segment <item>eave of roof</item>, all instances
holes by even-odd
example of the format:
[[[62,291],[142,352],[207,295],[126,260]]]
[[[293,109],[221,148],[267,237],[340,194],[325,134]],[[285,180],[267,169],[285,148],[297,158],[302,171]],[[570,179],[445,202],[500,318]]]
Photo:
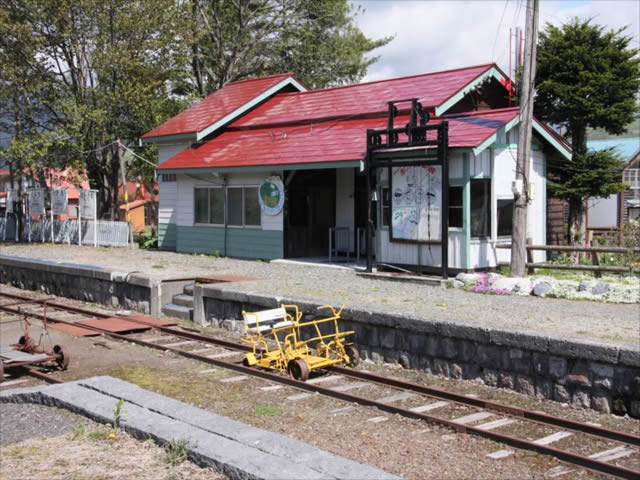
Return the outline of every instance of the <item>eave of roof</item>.
[[[275,129],[265,128],[228,130],[206,143],[183,151],[158,167],[164,173],[192,169],[218,171],[245,168],[268,170],[282,169],[309,164],[332,166],[346,162],[348,166],[359,165],[366,151],[366,129],[371,128],[385,128],[387,117],[380,116],[372,118],[343,119],[339,121],[315,123],[310,122]],[[431,120],[436,122],[445,120],[449,121],[449,148],[476,148],[518,116],[518,108],[509,108],[447,116]],[[407,114],[396,117],[396,125],[404,125],[408,120]]]

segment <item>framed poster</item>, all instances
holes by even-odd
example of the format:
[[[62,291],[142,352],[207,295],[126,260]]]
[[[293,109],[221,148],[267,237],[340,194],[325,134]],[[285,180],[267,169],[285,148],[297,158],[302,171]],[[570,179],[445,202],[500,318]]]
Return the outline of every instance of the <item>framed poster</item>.
[[[67,215],[68,206],[67,189],[61,188],[58,188],[50,190],[51,199],[52,215]]]
[[[28,189],[29,211],[29,215],[45,215],[45,206],[44,195],[45,189]]]
[[[391,220],[390,225],[391,241],[401,241],[415,243],[441,243],[442,229],[442,165],[421,165],[420,166],[398,167],[392,167],[390,172],[391,184]]]

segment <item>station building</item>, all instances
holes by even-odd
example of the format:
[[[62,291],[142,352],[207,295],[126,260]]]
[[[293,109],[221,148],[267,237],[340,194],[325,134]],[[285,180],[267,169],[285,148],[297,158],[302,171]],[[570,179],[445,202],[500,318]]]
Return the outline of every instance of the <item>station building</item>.
[[[494,63],[471,67],[318,90],[308,90],[291,73],[231,83],[142,136],[141,143],[157,143],[159,155],[159,246],[164,249],[254,259],[328,257],[329,242],[352,254],[363,249],[369,202],[373,210],[374,232],[373,252],[377,263],[410,267],[437,266],[441,261],[441,241],[448,242],[448,267],[454,270],[484,269],[510,258],[510,250],[494,248],[499,242],[510,242],[519,116],[519,108],[510,106],[509,79]],[[436,178],[438,171],[426,166],[373,170],[368,194],[366,184],[367,130],[389,127],[389,102],[394,101],[398,110],[393,125],[402,126],[411,115],[409,99],[417,99],[431,125],[448,121],[448,181]],[[534,192],[528,215],[528,234],[535,244],[546,244],[546,162],[554,156],[558,162],[571,158],[570,148],[555,132],[534,119],[531,166],[527,176]],[[418,158],[428,153],[425,148],[391,149],[389,156]],[[434,225],[447,220],[447,238],[442,239]],[[448,202],[439,201],[442,189],[446,189]]]

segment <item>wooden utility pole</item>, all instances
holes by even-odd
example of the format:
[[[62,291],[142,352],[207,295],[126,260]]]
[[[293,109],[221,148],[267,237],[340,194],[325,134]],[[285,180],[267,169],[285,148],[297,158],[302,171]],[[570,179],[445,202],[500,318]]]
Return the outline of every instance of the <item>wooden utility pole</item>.
[[[532,124],[534,97],[534,83],[536,68],[536,48],[538,32],[538,0],[527,0],[525,35],[525,49],[523,71],[520,93],[520,118],[516,173],[516,179],[513,185],[514,201],[511,258],[511,268],[513,276],[520,277],[524,275],[526,260],[527,214],[527,206],[530,199],[529,194],[532,128]]]
[[[125,167],[124,156],[122,153],[123,147],[119,139],[116,140],[117,154],[120,166],[122,180],[124,201],[125,203],[125,218],[127,223],[129,227],[129,232],[130,248],[133,248],[134,244],[132,228],[130,215],[129,208],[128,196]],[[118,196],[116,193],[116,208],[118,208],[117,203]]]

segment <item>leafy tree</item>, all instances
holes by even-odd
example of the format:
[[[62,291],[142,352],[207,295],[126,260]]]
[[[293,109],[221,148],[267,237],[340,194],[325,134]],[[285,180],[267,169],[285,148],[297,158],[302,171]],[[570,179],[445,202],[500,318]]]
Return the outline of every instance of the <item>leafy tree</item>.
[[[168,94],[168,86],[184,76],[187,64],[186,47],[190,30],[190,15],[183,3],[172,0],[58,0],[52,3],[35,0],[6,0],[0,7],[0,55],[10,61],[3,66],[1,80],[15,99],[9,116],[13,121],[13,126],[7,130],[15,137],[13,143],[22,142],[22,150],[35,150],[41,165],[54,166],[76,163],[84,166],[93,188],[99,189],[99,207],[101,215],[108,212],[115,216],[119,175],[116,139],[121,138],[125,144],[133,144],[141,135],[184,107],[184,102]],[[47,131],[64,149],[42,144],[41,135]],[[38,106],[26,112],[24,105]],[[35,84],[30,86],[31,78],[36,78]]]
[[[603,26],[593,24],[591,19],[575,19],[559,28],[547,23],[540,37],[537,53],[537,63],[535,111],[536,116],[564,129],[573,149],[572,161],[556,165],[551,171],[557,176],[549,184],[551,193],[568,201],[570,210],[570,243],[574,244],[584,236],[584,200],[592,196],[604,197],[625,189],[620,180],[621,161],[612,151],[596,152],[587,152],[587,128],[604,128],[608,133],[617,135],[623,133],[637,111],[636,95],[640,86],[640,62],[638,49],[629,47],[633,37],[624,34],[625,29],[605,31]]]
[[[392,38],[373,40],[366,37],[354,24],[354,17],[360,12],[359,8],[351,7],[346,0],[192,0],[192,9],[195,20],[195,42],[192,47],[192,67],[195,89],[201,97],[218,89],[228,82],[259,76],[293,71],[302,82],[312,88],[319,88],[358,81],[366,74],[367,68],[379,57],[365,57],[368,53],[388,43]]]

